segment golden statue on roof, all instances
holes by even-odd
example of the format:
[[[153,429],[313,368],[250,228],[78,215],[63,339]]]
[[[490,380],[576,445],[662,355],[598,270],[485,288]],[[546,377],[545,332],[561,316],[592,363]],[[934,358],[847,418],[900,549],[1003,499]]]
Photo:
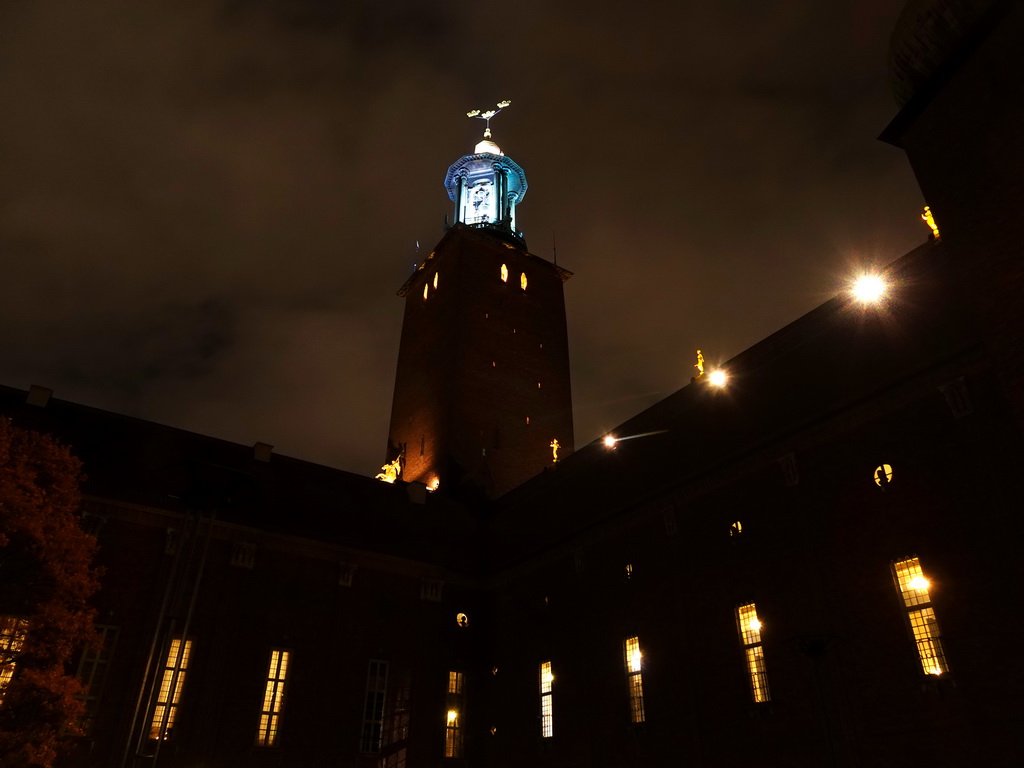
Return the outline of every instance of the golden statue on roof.
[[[694,366],[698,371],[698,376],[702,376],[704,373],[704,359],[702,353],[699,348],[696,353],[697,357],[697,361]]]
[[[932,238],[939,239],[939,230],[929,206],[925,206],[920,217],[932,231]]]
[[[374,478],[384,482],[393,483],[398,479],[401,473],[401,466],[402,456],[400,455],[392,461],[382,466],[381,471]]]
[[[552,448],[553,460],[554,464],[558,462],[558,451],[560,447],[559,441],[557,439],[553,439],[549,446]]]

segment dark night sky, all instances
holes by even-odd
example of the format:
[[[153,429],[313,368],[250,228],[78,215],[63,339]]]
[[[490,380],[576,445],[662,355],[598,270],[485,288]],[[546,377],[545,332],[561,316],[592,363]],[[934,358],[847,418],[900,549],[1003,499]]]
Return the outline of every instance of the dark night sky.
[[[50,386],[59,397],[245,443],[263,440],[283,453],[362,473],[374,473],[383,459],[402,310],[396,291],[413,267],[417,239],[429,253],[451,206],[441,184],[448,164],[472,150],[483,124],[463,114],[508,97],[514,104],[493,122],[495,141],[526,170],[531,186],[518,215],[532,252],[549,259],[555,232],[559,263],[577,274],[566,286],[578,446],[688,382],[697,346],[711,362],[725,360],[834,295],[853,266],[889,262],[927,238],[918,217],[923,202],[902,153],[875,138],[897,111],[885,79],[886,46],[903,0],[659,0],[631,3],[573,0],[522,0],[506,5],[463,0],[65,1],[0,5],[0,285],[0,384]]]

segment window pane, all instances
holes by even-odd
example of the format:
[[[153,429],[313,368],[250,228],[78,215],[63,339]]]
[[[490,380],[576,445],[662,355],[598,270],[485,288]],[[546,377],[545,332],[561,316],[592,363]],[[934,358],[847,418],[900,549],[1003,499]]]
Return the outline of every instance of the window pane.
[[[257,737],[257,746],[275,746],[278,741],[281,716],[283,709],[284,691],[290,657],[290,652],[285,650],[271,650],[270,660],[259,722]]]
[[[542,738],[549,738],[553,736],[553,716],[552,693],[553,676],[551,662],[543,662],[540,666],[541,721]]]
[[[180,699],[190,658],[192,641],[175,638],[171,642],[158,692],[157,701],[150,727],[150,738],[164,740],[171,738],[177,717]]]

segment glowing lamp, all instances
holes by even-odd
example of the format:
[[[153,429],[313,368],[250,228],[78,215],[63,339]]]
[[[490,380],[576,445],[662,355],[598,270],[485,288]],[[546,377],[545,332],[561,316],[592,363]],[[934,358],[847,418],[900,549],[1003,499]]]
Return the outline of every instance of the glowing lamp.
[[[922,575],[917,575],[910,580],[906,585],[911,589],[919,591],[927,591],[930,587],[930,583],[928,579]]]
[[[858,301],[865,304],[877,303],[885,297],[888,289],[888,284],[883,278],[878,275],[870,274],[864,274],[855,280],[852,286],[851,292],[854,298]]]
[[[606,448],[611,449],[615,448],[617,440],[613,435],[608,435],[603,438],[603,443]]]
[[[454,724],[458,717],[458,711],[453,709],[454,710],[448,710],[447,715],[447,721],[448,725]]]
[[[724,387],[728,380],[728,374],[723,370],[719,369],[711,372],[709,376],[709,382],[712,386],[719,387]]]
[[[754,631],[760,631],[763,625],[756,616],[749,621],[749,628]]]
[[[439,476],[434,476],[427,485],[427,489],[432,492],[437,490],[440,484]]]

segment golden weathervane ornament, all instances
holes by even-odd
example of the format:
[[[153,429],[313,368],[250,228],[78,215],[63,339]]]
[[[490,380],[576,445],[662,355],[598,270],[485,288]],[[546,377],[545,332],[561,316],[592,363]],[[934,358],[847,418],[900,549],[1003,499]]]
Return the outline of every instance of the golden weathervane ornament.
[[[702,376],[704,373],[704,359],[702,353],[700,349],[698,349],[696,355],[697,353],[697,361],[694,367],[698,370],[698,376]]]
[[[933,238],[938,239],[939,237],[939,230],[929,206],[925,206],[920,218],[924,221],[931,230]]]
[[[511,103],[508,99],[497,103],[496,107],[488,110],[481,110],[477,109],[467,112],[467,116],[473,118],[477,118],[485,120],[486,126],[484,134],[485,139],[491,139],[491,132],[489,126],[490,119],[497,115],[501,110],[508,107]]]

